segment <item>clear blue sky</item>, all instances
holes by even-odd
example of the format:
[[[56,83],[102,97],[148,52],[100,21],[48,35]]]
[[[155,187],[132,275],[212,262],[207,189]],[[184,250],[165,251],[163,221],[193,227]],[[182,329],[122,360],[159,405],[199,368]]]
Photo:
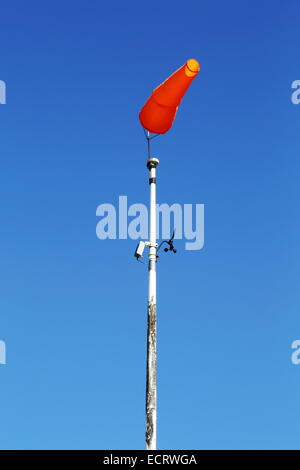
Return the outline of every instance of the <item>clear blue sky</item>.
[[[158,202],[205,203],[205,247],[200,251],[184,251],[184,241],[177,242],[178,255],[161,257],[158,269],[158,445],[160,449],[300,448],[299,412],[300,366],[292,366],[290,344],[300,338],[299,291],[299,153],[300,106],[291,104],[291,82],[300,78],[299,34],[300,2],[258,1],[154,1],[150,2],[18,1],[2,2],[0,18],[1,79],[7,83],[7,105],[0,105],[1,205],[1,255],[0,338],[7,344],[7,365],[0,367],[1,449],[144,449],[144,406],[147,270],[132,258],[136,243],[131,240],[102,241],[96,238],[96,206],[105,202],[116,203],[119,195],[127,195],[129,204],[148,201],[145,140],[138,120],[138,111],[154,87],[192,56],[201,62],[201,72],[191,86],[170,132],[154,141],[153,152],[161,161],[158,173]]]

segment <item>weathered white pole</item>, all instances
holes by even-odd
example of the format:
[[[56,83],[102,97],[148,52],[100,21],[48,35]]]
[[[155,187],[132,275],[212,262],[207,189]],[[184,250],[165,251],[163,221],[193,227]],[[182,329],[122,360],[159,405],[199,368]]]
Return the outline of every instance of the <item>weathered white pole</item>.
[[[149,170],[150,200],[149,254],[148,275],[148,314],[147,318],[148,322],[147,333],[147,356],[146,389],[146,450],[155,450],[156,446],[157,402],[156,373],[156,266],[157,254],[156,231],[156,168],[159,163],[158,159],[148,157],[147,166]]]

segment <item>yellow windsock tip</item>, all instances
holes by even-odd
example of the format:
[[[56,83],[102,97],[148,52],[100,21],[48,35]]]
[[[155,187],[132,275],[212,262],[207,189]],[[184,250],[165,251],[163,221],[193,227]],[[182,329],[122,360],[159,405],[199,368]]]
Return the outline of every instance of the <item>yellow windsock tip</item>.
[[[195,59],[192,58],[187,61],[185,69],[185,72],[188,77],[194,77],[200,70],[200,66],[199,62]]]

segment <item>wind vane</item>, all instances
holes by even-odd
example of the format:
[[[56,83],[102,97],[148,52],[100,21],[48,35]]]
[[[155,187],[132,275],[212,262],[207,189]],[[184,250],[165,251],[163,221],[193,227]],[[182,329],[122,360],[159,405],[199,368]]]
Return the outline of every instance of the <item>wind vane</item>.
[[[140,122],[144,129],[148,144],[148,152],[147,167],[149,171],[150,197],[150,212],[149,241],[139,243],[135,252],[135,256],[138,260],[142,257],[145,246],[149,247],[148,262],[148,290],[147,343],[146,386],[146,450],[156,450],[157,406],[156,367],[156,265],[158,257],[157,252],[160,247],[164,242],[170,246],[163,251],[171,251],[176,253],[173,243],[175,232],[169,241],[165,240],[158,246],[157,242],[156,223],[156,168],[160,162],[156,157],[151,157],[150,148],[150,140],[160,134],[166,133],[172,126],[178,108],[185,93],[200,70],[200,64],[194,59],[189,59],[186,63],[175,72],[153,91],[150,97],[141,110],[139,116]]]

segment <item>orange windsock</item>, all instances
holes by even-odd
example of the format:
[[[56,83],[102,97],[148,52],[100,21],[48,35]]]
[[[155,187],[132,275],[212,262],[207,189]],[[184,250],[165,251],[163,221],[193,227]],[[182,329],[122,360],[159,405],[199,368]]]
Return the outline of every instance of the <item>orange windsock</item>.
[[[184,65],[175,72],[153,91],[150,97],[145,104],[139,114],[140,121],[143,127],[150,132],[153,133],[163,134],[169,130],[172,125],[178,108],[185,93],[193,80],[200,70],[200,64],[194,59],[189,59]]]

